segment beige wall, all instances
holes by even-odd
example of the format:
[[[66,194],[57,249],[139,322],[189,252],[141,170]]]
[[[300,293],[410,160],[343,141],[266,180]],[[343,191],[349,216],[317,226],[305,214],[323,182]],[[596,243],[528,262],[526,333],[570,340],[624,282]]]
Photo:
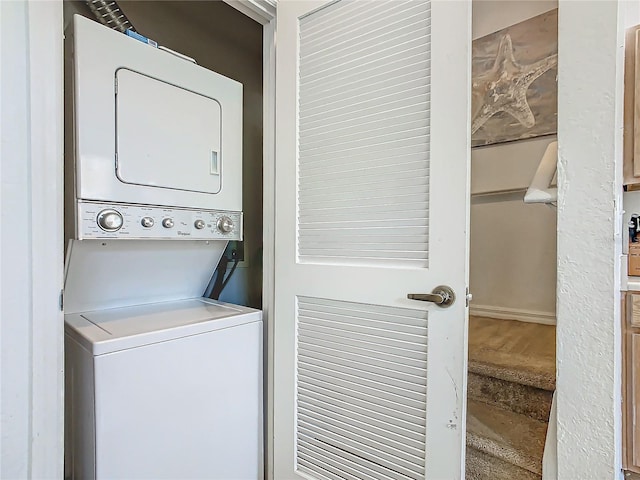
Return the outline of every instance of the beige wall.
[[[243,193],[244,229],[245,238],[244,249],[245,261],[241,263],[222,295],[221,300],[257,307],[261,306],[262,280],[262,48],[262,26],[221,1],[136,1],[120,0],[118,3],[138,32],[171,49],[194,58],[202,66],[243,83]],[[77,13],[95,19],[83,1],[65,1],[65,24],[69,24],[72,14]]]
[[[473,294],[472,313],[502,312],[505,316],[516,315],[542,321],[552,321],[555,314],[556,290],[556,211],[546,205],[526,205],[523,201],[523,192],[508,194],[483,196],[478,194],[483,193],[527,188],[546,147],[555,137],[551,136],[472,149],[472,175],[470,289]],[[557,1],[495,1],[473,0],[473,37],[478,38],[557,7]]]

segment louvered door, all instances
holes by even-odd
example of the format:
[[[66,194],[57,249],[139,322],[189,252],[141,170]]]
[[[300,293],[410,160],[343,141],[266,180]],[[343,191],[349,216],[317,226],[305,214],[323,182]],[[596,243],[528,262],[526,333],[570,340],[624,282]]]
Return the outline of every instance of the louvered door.
[[[466,372],[466,317],[465,292],[468,275],[468,207],[470,48],[470,4],[461,1],[341,0],[330,2],[280,0],[278,7],[277,56],[276,213],[274,411],[274,479],[306,478],[322,480],[347,479],[463,479]],[[449,308],[407,299],[407,293],[428,293],[438,285],[450,285],[459,297]]]

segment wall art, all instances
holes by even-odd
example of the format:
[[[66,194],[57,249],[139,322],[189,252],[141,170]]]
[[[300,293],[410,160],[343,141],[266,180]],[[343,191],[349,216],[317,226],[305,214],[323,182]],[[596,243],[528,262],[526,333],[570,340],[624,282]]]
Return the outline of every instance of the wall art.
[[[506,142],[557,133],[557,9],[550,11],[473,41],[472,48],[472,147]]]

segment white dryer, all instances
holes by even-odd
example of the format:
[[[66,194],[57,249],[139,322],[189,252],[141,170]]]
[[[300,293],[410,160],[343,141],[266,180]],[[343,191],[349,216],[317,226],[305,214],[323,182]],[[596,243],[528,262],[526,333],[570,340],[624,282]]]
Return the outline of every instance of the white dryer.
[[[242,229],[242,84],[193,63],[122,34],[76,14],[68,43],[72,60],[67,72],[74,93],[67,109],[74,136],[67,135],[66,155],[67,235],[74,238],[239,239]]]

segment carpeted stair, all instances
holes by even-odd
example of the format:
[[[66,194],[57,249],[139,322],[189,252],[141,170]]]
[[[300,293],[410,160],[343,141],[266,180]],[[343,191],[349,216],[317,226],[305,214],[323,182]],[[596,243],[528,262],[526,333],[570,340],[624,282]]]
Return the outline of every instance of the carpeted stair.
[[[467,416],[467,451],[466,480],[540,480],[542,472],[542,458],[553,392],[555,388],[555,327],[551,326],[471,316],[470,320],[469,337],[468,405]]]

